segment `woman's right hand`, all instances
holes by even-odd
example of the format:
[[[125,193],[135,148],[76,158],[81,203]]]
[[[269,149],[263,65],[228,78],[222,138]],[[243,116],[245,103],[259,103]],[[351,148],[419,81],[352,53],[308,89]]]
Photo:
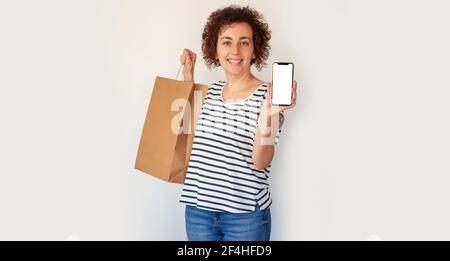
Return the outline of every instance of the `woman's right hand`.
[[[185,48],[180,56],[180,61],[182,65],[184,65],[183,69],[184,81],[194,81],[194,70],[196,58],[196,54],[190,50]]]

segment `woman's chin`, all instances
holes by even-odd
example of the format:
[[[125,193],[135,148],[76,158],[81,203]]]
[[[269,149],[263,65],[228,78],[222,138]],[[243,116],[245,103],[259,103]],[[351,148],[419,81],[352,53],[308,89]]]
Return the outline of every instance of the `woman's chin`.
[[[232,75],[239,75],[243,72],[248,70],[249,69],[242,66],[240,67],[231,67],[231,68],[227,66],[223,69],[225,70],[227,74]]]

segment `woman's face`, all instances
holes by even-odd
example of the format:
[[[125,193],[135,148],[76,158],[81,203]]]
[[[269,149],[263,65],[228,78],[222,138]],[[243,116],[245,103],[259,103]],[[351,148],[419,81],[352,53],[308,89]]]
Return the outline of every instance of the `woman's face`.
[[[243,22],[226,25],[219,34],[217,43],[216,58],[227,73],[233,75],[240,75],[249,71],[250,70],[251,62],[254,57],[253,33],[250,25]]]

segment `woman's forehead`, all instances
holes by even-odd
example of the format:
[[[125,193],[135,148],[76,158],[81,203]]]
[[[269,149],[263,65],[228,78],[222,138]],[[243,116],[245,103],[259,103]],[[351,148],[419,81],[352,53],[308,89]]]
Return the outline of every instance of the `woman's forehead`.
[[[253,37],[252,36],[252,31],[251,26],[246,23],[241,22],[243,23],[236,23],[228,25],[222,26],[224,27],[220,30],[219,37],[220,38],[224,37],[237,38],[239,39],[244,37],[249,38]]]

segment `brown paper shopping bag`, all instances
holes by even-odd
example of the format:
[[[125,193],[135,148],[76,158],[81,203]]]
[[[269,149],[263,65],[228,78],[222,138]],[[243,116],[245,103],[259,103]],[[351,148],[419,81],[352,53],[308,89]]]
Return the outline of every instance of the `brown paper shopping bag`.
[[[135,164],[135,168],[143,172],[166,181],[176,183],[183,183],[185,178],[188,162],[190,157],[197,119],[201,109],[208,87],[207,85],[195,84],[191,82],[180,81],[161,77],[156,77],[141,136]]]

